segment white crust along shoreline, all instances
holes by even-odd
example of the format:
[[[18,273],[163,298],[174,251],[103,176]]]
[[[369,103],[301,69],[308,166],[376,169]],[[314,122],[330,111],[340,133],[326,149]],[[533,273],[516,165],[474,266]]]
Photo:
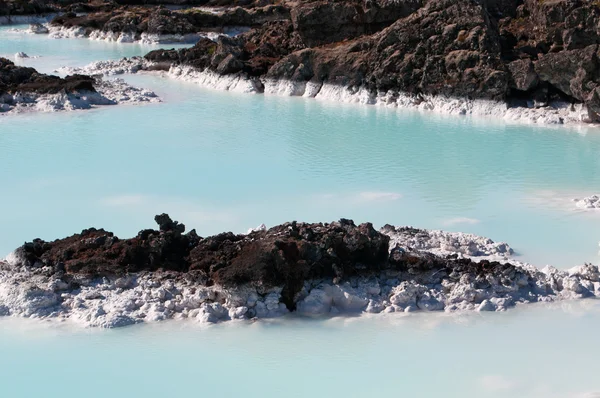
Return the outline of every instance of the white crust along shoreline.
[[[520,123],[546,125],[581,125],[590,126],[588,113],[584,105],[560,101],[552,102],[543,107],[536,106],[533,100],[516,104],[491,100],[459,98],[436,95],[416,95],[392,90],[385,92],[374,93],[363,87],[345,87],[326,83],[306,82],[249,77],[241,73],[229,75],[221,75],[209,70],[200,71],[192,67],[173,65],[164,75],[173,78],[194,83],[209,88],[246,93],[303,97],[329,101],[383,106],[393,108],[433,112],[446,115],[489,117],[509,123]],[[220,32],[201,32],[185,35],[158,35],[145,33],[138,35],[126,32],[106,32],[97,30],[90,33],[81,27],[64,28],[66,27],[45,25],[51,38],[87,38],[93,40],[124,43],[136,43],[148,45],[165,44],[192,44],[204,37],[215,40],[220,36],[234,36],[245,31],[246,27],[232,27]],[[63,73],[75,73],[112,75],[126,73],[135,73],[142,70],[149,69],[156,65],[140,57],[133,57],[116,61],[98,61],[81,68],[61,68]],[[28,33],[39,33],[33,24]]]
[[[439,255],[454,255],[475,260],[494,259],[511,263],[528,273],[528,278],[512,270],[509,274],[493,273],[486,276],[470,276],[466,274],[457,281],[439,283],[434,271],[424,271],[420,274],[389,270],[363,277],[354,277],[337,284],[332,280],[308,280],[298,296],[297,313],[302,316],[333,316],[345,314],[406,312],[420,311],[453,312],[476,311],[502,311],[519,304],[586,298],[600,296],[600,273],[597,266],[587,264],[564,271],[548,266],[540,270],[529,264],[518,262],[511,258],[512,250],[506,243],[496,243],[489,239],[469,234],[386,226],[380,231],[391,238],[390,251],[399,247]],[[100,327],[109,328],[170,319],[188,319],[203,323],[212,323],[239,319],[244,320],[278,317],[290,313],[281,299],[281,288],[266,289],[247,285],[231,289],[215,286],[207,287],[181,277],[172,279],[159,272],[134,274],[114,279],[79,280],[79,289],[69,290],[65,281],[53,279],[44,267],[25,267],[22,260],[12,253],[0,265],[0,315],[39,319],[69,321],[84,327]]]
[[[156,103],[162,100],[152,91],[132,86],[120,79],[105,79],[97,80],[95,84],[96,92],[89,91],[74,93],[41,94],[22,92],[0,96],[0,114],[9,114],[31,112],[47,112],[68,111],[90,109],[99,106],[126,104]]]
[[[50,39],[61,39],[86,38],[90,40],[123,43],[133,43],[145,45],[170,44],[194,44],[204,37],[212,40],[216,40],[221,36],[234,36],[249,30],[245,27],[227,27],[213,31],[207,31],[185,34],[161,34],[125,32],[116,32],[97,30],[91,30],[80,27],[72,27],[54,26],[49,24],[46,19],[33,19],[25,23],[31,24],[28,29],[20,29],[16,28],[11,30],[16,32],[32,34],[47,34]]]
[[[98,30],[92,31],[88,36],[86,29],[78,27],[69,28],[53,26],[48,26],[49,33],[49,37],[53,39],[78,38],[86,38],[93,40],[122,43],[135,43],[151,45],[156,44],[172,44],[176,43],[187,44],[194,44],[202,38],[206,37],[214,39],[218,37],[219,33],[198,33],[182,35],[162,35],[143,33],[140,36],[130,32],[107,32]]]
[[[208,88],[238,92],[271,95],[294,96],[346,103],[354,103],[433,112],[449,115],[463,115],[490,117],[507,122],[547,125],[575,124],[593,126],[587,122],[588,114],[583,104],[573,104],[565,102],[554,102],[545,107],[535,107],[532,100],[527,107],[514,106],[504,102],[488,100],[476,100],[429,95],[416,95],[394,91],[374,93],[364,88],[350,88],[325,83],[301,82],[255,78],[250,78],[241,73],[223,76],[209,70],[200,71],[192,67],[172,65],[167,72],[162,72],[163,76],[195,83]],[[93,63],[82,68],[63,68],[63,72],[111,75],[125,73],[134,73],[145,70],[151,70],[158,65],[139,57],[114,61],[102,61]]]

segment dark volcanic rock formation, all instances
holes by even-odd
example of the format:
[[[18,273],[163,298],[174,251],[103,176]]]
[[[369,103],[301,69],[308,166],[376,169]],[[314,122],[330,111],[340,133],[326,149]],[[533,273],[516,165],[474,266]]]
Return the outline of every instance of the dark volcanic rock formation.
[[[184,235],[185,226],[171,220],[167,214],[155,217],[161,230],[143,230],[134,238],[121,240],[105,230],[90,228],[70,237],[52,242],[37,240],[25,244],[15,252],[27,267],[50,266],[63,271],[65,276],[84,275],[92,277],[119,276],[134,272],[149,271],[172,271],[188,273],[204,283],[232,287],[249,284],[271,287],[283,286],[287,302],[292,307],[294,296],[300,291],[305,280],[323,278],[345,278],[379,270],[387,264],[389,238],[374,230],[371,224],[354,225],[352,221],[342,219],[339,223],[321,224],[288,223],[270,229],[245,235],[225,233],[202,239],[193,230]]]
[[[342,0],[258,1],[232,2],[228,0],[203,1],[181,0],[182,5],[223,6],[213,12],[191,7],[175,10],[150,5],[161,1],[145,2],[143,6],[134,1],[125,0],[112,3],[81,3],[68,5],[74,10],[87,8],[89,15],[67,13],[54,19],[53,24],[68,27],[83,27],[86,31],[125,32],[136,37],[143,33],[184,35],[209,30],[219,31],[232,26],[247,26],[253,29],[233,39],[220,39],[215,44],[202,40],[192,49],[152,52],[146,57],[165,69],[171,64],[182,64],[223,75],[238,74],[264,79],[289,80],[301,84],[311,82],[315,88],[325,84],[341,85],[352,90],[365,89],[372,95],[389,92],[394,96],[407,93],[417,99],[429,94],[470,99],[490,99],[528,107],[544,107],[553,102],[584,104],[588,112],[587,121],[600,121],[600,76],[597,72],[600,40],[600,4],[594,0]]]
[[[94,83],[94,79],[88,76],[76,75],[61,78],[54,76],[39,74],[34,68],[16,66],[12,61],[4,58],[0,58],[0,97],[6,94],[13,94],[18,92],[42,94],[55,94],[60,92],[73,93],[82,91],[95,92]]]
[[[507,89],[508,75],[500,58],[499,37],[493,28],[485,9],[474,2],[457,2],[453,0],[429,1],[426,6],[378,33],[347,43],[308,49],[290,54],[272,67],[268,74],[270,78],[331,83],[346,86],[364,86],[376,92],[392,89],[413,93],[442,94],[464,97],[479,97],[503,100]]]
[[[20,15],[28,15],[37,14],[52,13],[58,10],[57,6],[46,1],[38,0],[0,0],[0,17],[8,17]]]
[[[163,7],[129,6],[104,7],[87,14],[78,14],[74,12],[68,12],[56,17],[51,21],[51,25],[67,27],[79,27],[85,29],[88,35],[95,30],[118,33],[124,32],[138,37],[143,33],[161,35],[185,35],[203,31],[220,30],[227,27],[252,26],[259,26],[265,22],[289,18],[289,10],[283,6],[269,5],[268,6],[249,9],[236,7],[213,13],[194,8],[179,10],[171,10]]]
[[[312,47],[354,38],[362,35],[375,33],[418,10],[423,4],[422,0],[382,1],[362,1],[351,0],[338,2],[332,1],[303,1],[291,7],[291,20],[294,29],[307,47]]]
[[[377,232],[369,222],[358,226],[346,219],[328,224],[287,223],[245,235],[225,233],[201,239],[194,230],[186,234],[185,227],[164,214],[155,218],[161,230],[142,230],[132,239],[120,239],[109,232],[92,228],[67,238],[49,242],[38,239],[24,244],[0,264],[0,313],[24,316],[73,318],[87,325],[113,327],[139,322],[172,318],[194,318],[204,322],[277,316],[296,310],[303,314],[328,314],[334,311],[365,312],[430,310],[503,310],[519,302],[550,301],[556,299],[591,297],[600,295],[600,274],[595,266],[587,265],[565,272],[552,269],[541,272],[532,266],[484,260],[476,262],[459,254],[437,255],[427,250],[451,244],[459,251],[464,249],[475,256],[510,252],[509,247],[479,237],[388,226]]]
[[[365,2],[362,8],[350,2],[301,2],[290,6],[291,20],[268,23],[241,36],[220,51],[207,50],[206,43],[190,50],[180,50],[178,55],[169,52],[149,53],[147,58],[156,61],[176,62],[210,69],[222,74],[243,72],[253,76],[319,84],[328,83],[353,88],[365,88],[374,94],[390,90],[418,95],[428,94],[467,98],[493,99],[524,106],[544,107],[555,100],[586,105],[590,121],[599,121],[600,101],[598,67],[598,46],[600,42],[600,7],[597,2],[582,0],[524,1],[427,0],[422,2],[411,1],[397,2],[392,11],[382,13],[389,6],[380,2]],[[234,68],[219,69],[220,60],[228,56]]]

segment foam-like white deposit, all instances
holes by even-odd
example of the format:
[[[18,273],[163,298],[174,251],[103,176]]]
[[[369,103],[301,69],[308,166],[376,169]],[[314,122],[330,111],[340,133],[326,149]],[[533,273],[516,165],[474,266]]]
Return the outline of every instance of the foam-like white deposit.
[[[495,242],[488,238],[466,233],[458,232],[449,232],[438,230],[430,230],[416,229],[407,226],[394,228],[384,227],[381,232],[390,236],[390,245],[408,248],[415,250],[431,252],[437,255],[444,256],[452,254],[457,254],[461,257],[472,258],[483,258],[493,260],[507,261],[514,253],[513,249],[506,243],[502,242]]]
[[[141,57],[133,57],[131,58],[124,58],[114,61],[96,61],[82,67],[62,67],[56,70],[58,73],[71,75],[74,74],[80,74],[93,76],[96,75],[111,76],[125,74],[132,74],[150,67],[154,64]]]
[[[218,287],[201,287],[190,282],[162,280],[147,274],[126,276],[112,281],[105,279],[86,282],[79,290],[67,291],[68,285],[60,280],[48,280],[23,272],[7,277],[8,272],[0,270],[0,314],[34,318],[51,318],[68,319],[85,326],[106,327],[117,327],[142,322],[150,322],[170,319],[189,318],[208,323],[254,316],[263,318],[279,316],[288,312],[284,305],[280,302],[280,291],[276,290],[258,293],[251,289],[242,289],[238,291],[226,291]]]
[[[502,311],[516,304],[600,296],[600,273],[597,267],[588,264],[563,271],[550,267],[539,270],[528,264],[519,263],[509,258],[511,251],[508,245],[473,235],[401,228],[385,227],[381,232],[391,236],[390,250],[416,248],[441,255],[457,253],[461,256],[475,258],[498,255],[519,266],[483,276],[464,273],[460,278],[449,276],[441,280],[439,271],[423,271],[419,274],[393,270],[386,270],[368,276],[351,278],[339,284],[329,280],[311,280],[306,282],[297,297],[297,313],[304,315],[319,315],[334,316],[338,314],[427,311]],[[53,270],[40,264],[25,268],[16,254],[12,253],[0,265],[0,314],[32,318],[71,320],[84,326],[115,327],[144,322],[153,322],[168,319],[189,319],[205,323],[211,323],[229,320],[277,317],[286,314],[288,310],[281,298],[281,288],[264,289],[260,287],[242,286],[235,289],[225,289],[219,286],[204,286],[183,277],[147,273],[133,274],[115,279],[76,280],[80,287],[73,288],[53,274]],[[528,273],[519,273],[518,268]]]
[[[350,88],[337,85],[308,82],[296,82],[281,80],[250,78],[242,74],[220,75],[208,70],[200,71],[190,67],[183,66],[173,66],[167,76],[193,82],[201,85],[216,89],[255,93],[263,93],[267,95],[299,96],[337,102],[384,106],[435,112],[450,115],[467,115],[493,117],[508,122],[552,124],[582,123],[588,121],[588,114],[583,104],[573,104],[562,102],[555,102],[546,107],[541,108],[527,107],[512,107],[503,102],[484,100],[475,100],[428,95],[415,95],[391,91],[384,93],[375,94],[364,88]]]
[[[73,27],[69,28],[53,26],[48,26],[49,33],[49,37],[54,39],[69,38],[81,38],[86,37],[86,33],[84,28],[78,27]]]
[[[11,113],[19,113],[36,111],[41,112],[67,111],[87,109],[97,106],[124,104],[133,104],[159,102],[162,101],[154,92],[132,86],[119,79],[99,81],[95,84],[97,92],[81,92],[77,94],[68,93],[46,94],[24,93],[17,93],[13,95],[6,94],[0,98],[0,113],[10,112]]]
[[[191,67],[184,66],[180,67],[171,67],[167,73],[161,72],[163,75],[180,80],[192,82],[204,86],[222,90],[226,90],[245,93],[257,93],[262,91],[262,85],[259,80],[248,79],[241,75],[229,75],[225,77],[210,71],[201,72]],[[141,57],[132,57],[114,61],[97,61],[83,67],[65,67],[57,69],[57,72],[65,74],[76,74],[99,75],[109,76],[127,73],[135,73],[149,69],[156,64]]]
[[[173,78],[198,84],[207,87],[222,90],[245,93],[260,93],[262,89],[262,83],[257,79],[249,79],[245,76],[241,74],[232,74],[223,76],[209,70],[199,71],[194,68],[186,66],[172,66],[168,72],[168,76]]]
[[[362,87],[345,87],[337,85],[308,82],[296,82],[276,80],[264,80],[265,94],[271,94],[291,96],[301,96],[338,102],[367,104],[435,112],[450,115],[465,115],[494,117],[510,122],[519,122],[549,124],[582,123],[588,119],[587,109],[581,104],[572,104],[564,102],[555,102],[546,107],[535,108],[533,102],[528,103],[528,107],[510,106],[504,102],[485,100],[476,100],[430,95],[414,95],[391,90],[386,92],[374,93]]]
[[[27,32],[33,34],[48,34],[49,30],[46,24],[36,23],[32,24],[30,24],[28,29]]]
[[[574,203],[575,201],[575,206],[582,209],[600,209],[600,196],[598,195],[591,195],[591,196],[580,199],[573,199]]]

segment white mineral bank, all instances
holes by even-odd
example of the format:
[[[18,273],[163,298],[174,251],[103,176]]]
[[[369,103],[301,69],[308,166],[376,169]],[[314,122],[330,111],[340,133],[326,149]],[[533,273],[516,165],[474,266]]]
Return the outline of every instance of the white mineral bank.
[[[337,85],[308,82],[294,82],[286,80],[275,80],[255,77],[251,78],[241,73],[222,76],[210,70],[200,70],[187,66],[174,65],[163,75],[177,79],[192,82],[210,88],[246,93],[263,93],[267,95],[298,96],[338,102],[366,104],[434,112],[451,115],[465,115],[493,117],[508,122],[543,124],[547,125],[568,124],[580,124],[589,119],[584,105],[557,101],[545,107],[536,107],[533,102],[528,102],[526,107],[510,106],[504,102],[485,100],[474,100],[431,95],[416,95],[395,91],[373,93],[364,88],[350,88]],[[132,73],[149,68],[154,64],[137,56],[130,59],[91,64],[83,68],[71,68],[71,72],[84,73],[88,71],[108,75],[118,73]]]
[[[347,313],[363,313],[430,311],[502,311],[518,303],[543,302],[599,296],[600,292],[600,274],[597,267],[588,264],[563,271],[548,266],[541,270],[529,265],[510,259],[511,249],[507,244],[468,234],[386,227],[381,230],[391,238],[391,247],[411,247],[443,255],[454,254],[475,259],[495,258],[510,262],[530,272],[533,280],[512,275],[489,274],[484,281],[470,279],[467,275],[454,283],[446,279],[442,285],[437,284],[434,270],[411,276],[398,271],[384,271],[377,275],[354,278],[338,284],[330,280],[311,280],[306,282],[298,297],[297,312],[303,315],[335,315]],[[142,322],[151,322],[169,319],[188,319],[210,323],[229,320],[277,317],[287,313],[287,308],[281,301],[281,288],[263,289],[249,286],[227,289],[217,286],[206,287],[182,280],[161,280],[159,276],[146,273],[134,274],[113,280],[103,279],[82,282],[80,289],[68,291],[67,283],[44,276],[43,268],[20,267],[21,261],[13,252],[0,265],[0,314],[31,318],[68,319],[84,326],[115,327]]]
[[[194,44],[203,38],[208,38],[214,40],[221,36],[234,36],[247,30],[246,28],[240,27],[233,27],[225,29],[221,32],[201,32],[185,34],[160,34],[125,32],[116,32],[96,30],[89,30],[79,27],[69,27],[45,25],[47,31],[34,32],[31,27],[29,32],[36,33],[49,33],[49,37],[56,39],[79,38],[87,38],[91,40],[122,43],[136,43],[148,45],[165,44]]]
[[[113,105],[120,104],[131,104],[150,103],[161,102],[160,98],[153,92],[148,90],[132,86],[119,79],[105,80],[97,81],[95,85],[97,92],[88,92],[86,91],[74,94],[61,93],[53,94],[17,93],[13,95],[6,94],[0,98],[0,113],[5,112],[15,113],[32,112],[45,112],[68,111],[87,109],[97,106]]]

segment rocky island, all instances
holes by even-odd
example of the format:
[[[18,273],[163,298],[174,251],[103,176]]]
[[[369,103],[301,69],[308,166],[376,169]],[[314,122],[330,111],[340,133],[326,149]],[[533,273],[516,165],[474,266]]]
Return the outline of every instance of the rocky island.
[[[0,264],[0,314],[14,316],[67,319],[88,326],[115,327],[167,319],[193,319],[203,322],[274,317],[293,312],[305,315],[334,315],[342,313],[366,313],[428,311],[502,311],[517,304],[599,296],[600,292],[600,274],[597,267],[587,264],[564,272],[547,266],[543,271],[511,259],[512,249],[506,244],[467,234],[430,231],[387,225],[377,232],[370,223],[356,225],[350,220],[314,224],[290,222],[269,229],[261,228],[242,235],[229,232],[203,238],[193,230],[185,234],[185,226],[162,214],[154,217],[160,229],[144,229],[131,239],[120,239],[110,232],[92,228],[66,238],[50,242],[37,239],[18,248]]]
[[[155,94],[149,91],[136,88],[118,80],[106,81],[88,76],[75,74],[64,78],[38,73],[34,68],[18,66],[8,59],[0,57],[0,113],[7,112],[16,112],[32,110],[45,111],[87,109],[97,105],[113,105],[118,103],[137,102],[153,102],[159,100]]]

